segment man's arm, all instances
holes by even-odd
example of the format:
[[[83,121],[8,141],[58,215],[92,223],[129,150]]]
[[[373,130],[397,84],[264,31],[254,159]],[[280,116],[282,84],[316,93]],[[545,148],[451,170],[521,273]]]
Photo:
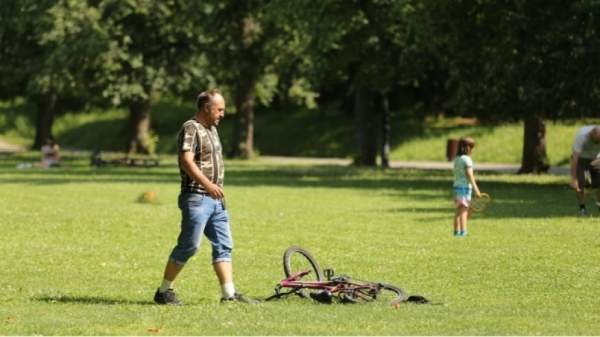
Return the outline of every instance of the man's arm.
[[[580,191],[580,188],[578,184],[577,175],[577,164],[579,159],[580,153],[575,151],[572,155],[570,163],[570,170],[571,178],[570,187],[574,189],[578,192]]]
[[[182,164],[182,167],[187,174],[198,183],[204,187],[208,194],[212,197],[216,199],[220,199],[224,198],[224,191],[217,185],[211,182],[202,172],[194,162],[194,153],[187,151],[185,152],[180,152],[180,160]]]

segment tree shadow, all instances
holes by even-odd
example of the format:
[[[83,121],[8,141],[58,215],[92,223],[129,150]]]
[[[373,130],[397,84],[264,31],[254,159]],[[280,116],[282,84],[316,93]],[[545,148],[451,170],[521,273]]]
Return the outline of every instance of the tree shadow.
[[[126,139],[126,130],[124,126],[126,124],[123,118],[115,118],[91,121],[70,129],[60,134],[60,143],[61,147],[73,147],[89,149],[94,149],[116,151],[120,151],[125,149]]]
[[[500,219],[517,218],[543,218],[578,217],[577,207],[574,196],[574,192],[564,184],[558,183],[551,183],[539,184],[535,183],[486,181],[478,183],[481,188],[492,196],[492,202],[483,213],[473,215],[475,219],[484,218]],[[433,197],[429,195],[419,196],[410,195],[412,199],[427,199],[438,205],[444,203],[438,207],[428,205],[424,207],[414,206],[415,207],[395,206],[381,211],[393,213],[414,212],[431,215],[423,218],[428,220],[437,219],[440,213],[447,213],[449,218],[454,213],[454,209],[452,197],[451,188],[446,186],[447,191]],[[395,186],[401,186],[406,184],[404,188],[416,182],[405,181]],[[440,198],[448,201],[441,201]]]
[[[385,193],[386,197],[398,199],[399,205],[378,211],[399,213],[406,211],[428,214],[439,212],[452,212],[452,174],[448,171],[404,169],[379,170],[345,166],[321,165],[307,166],[247,163],[234,161],[226,171],[226,187],[281,187],[295,189],[320,188],[361,190],[368,194],[371,190]],[[492,196],[492,203],[484,216],[488,218],[521,218],[570,217],[576,215],[574,196],[565,183],[556,180],[543,182],[529,181],[509,181],[496,177],[493,173],[483,172],[478,175],[480,188]],[[86,182],[119,183],[162,183],[177,186],[179,182],[179,170],[174,162],[157,168],[91,168],[80,161],[78,165],[70,169],[30,170],[19,171],[13,168],[13,174],[0,175],[0,183],[6,182],[28,184],[56,184]],[[414,207],[403,208],[401,202],[407,198],[420,202],[427,202],[424,208]]]
[[[113,298],[97,296],[82,296],[60,295],[44,295],[32,298],[37,301],[51,303],[72,303],[83,304],[106,305],[155,305],[155,303],[151,301],[147,300],[139,301],[141,300],[130,300],[117,298]]]
[[[392,127],[395,131],[391,136],[390,145],[392,149],[396,148],[415,139],[442,139],[452,133],[458,133],[467,134],[473,137],[478,138],[483,135],[493,132],[499,125],[489,124],[468,124],[457,122],[450,122],[446,125],[439,125],[432,128],[431,123],[426,123],[421,119],[414,116],[410,118],[394,119]]]

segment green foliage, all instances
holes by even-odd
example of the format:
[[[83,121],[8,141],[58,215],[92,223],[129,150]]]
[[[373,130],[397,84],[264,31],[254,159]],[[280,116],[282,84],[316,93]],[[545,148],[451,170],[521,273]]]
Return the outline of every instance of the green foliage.
[[[30,86],[34,92],[46,93],[51,92],[65,94],[91,94],[90,89],[95,88],[92,82],[86,83],[86,76],[93,74],[103,65],[102,59],[96,56],[102,54],[108,41],[108,37],[99,24],[100,12],[95,8],[86,4],[86,2],[74,0],[64,0],[58,2],[51,7],[43,18],[47,20],[47,26],[40,27],[47,30],[39,32],[39,45],[47,53],[34,74],[35,81],[31,82]],[[91,84],[87,89],[80,87],[86,84]]]
[[[151,305],[152,296],[161,279],[164,263],[178,233],[180,213],[175,204],[179,187],[175,157],[166,158],[163,166],[153,169],[118,168],[97,170],[87,166],[87,158],[68,156],[69,168],[15,170],[15,163],[37,157],[37,153],[27,156],[9,156],[0,161],[1,204],[0,224],[4,237],[0,244],[0,269],[11,271],[11,277],[0,279],[2,298],[0,331],[5,335],[448,335],[594,335],[600,328],[597,300],[600,296],[597,239],[600,234],[599,217],[579,218],[565,176],[540,176],[480,175],[480,186],[494,197],[488,212],[470,219],[470,234],[465,240],[451,237],[451,173],[401,170],[380,171],[311,165],[287,166],[257,162],[227,162],[226,190],[236,244],[234,261],[236,287],[247,295],[261,297],[270,295],[276,282],[282,278],[281,253],[289,246],[296,243],[310,250],[322,265],[357,278],[387,282],[404,287],[410,294],[420,294],[442,305],[404,305],[397,309],[375,305],[321,305],[298,297],[252,306],[218,304],[220,293],[210,262],[210,246],[206,241],[178,279],[175,287],[186,306],[175,308]],[[138,203],[136,199],[143,191],[155,191],[161,202],[154,204]]]
[[[3,58],[2,72],[8,77],[3,80],[20,89],[12,94],[34,97],[45,94],[76,95],[88,95],[94,87],[89,85],[84,90],[85,78],[96,72],[102,60],[97,56],[102,54],[103,48],[106,43],[106,36],[98,24],[99,14],[98,10],[82,1],[67,0],[57,1],[36,1],[23,0],[12,1],[10,6],[3,8],[4,19],[1,25],[3,46],[9,46],[8,57]],[[26,66],[22,61],[27,60]]]
[[[101,80],[105,89],[104,95],[110,98],[114,104],[139,100],[149,100],[154,92],[183,91],[188,89],[192,81],[197,79],[204,69],[204,62],[194,54],[199,51],[202,35],[197,18],[201,7],[197,2],[177,1],[148,2],[103,0],[97,6],[101,14],[100,24],[105,30],[110,39],[106,51],[101,57],[104,62]]]
[[[10,101],[0,101],[0,133],[4,139],[10,139],[11,142],[23,145],[27,144],[34,134],[35,130],[33,126],[33,107],[22,98],[18,98]]]
[[[205,28],[206,42],[210,49],[205,55],[211,67],[206,71],[215,79],[217,85],[233,99],[230,111],[237,113],[241,105],[258,103],[264,106],[270,106],[272,101],[278,90],[279,78],[277,71],[277,65],[282,55],[287,55],[289,48],[282,42],[282,33],[278,28],[279,22],[269,10],[268,2],[261,1],[228,2],[216,1],[208,1],[204,4],[211,9],[200,13]],[[251,96],[248,103],[242,101]]]
[[[318,98],[318,94],[312,89],[308,81],[304,78],[300,78],[294,80],[288,90],[288,95],[291,101],[301,106],[305,106],[309,109],[313,109],[317,108],[317,104],[316,99]]]
[[[425,10],[422,3],[418,1],[342,1],[331,0],[321,2],[319,6],[304,8],[298,4],[289,4],[288,10],[295,13],[296,20],[309,22],[303,26],[298,22],[294,23],[310,37],[305,46],[307,47],[302,56],[310,58],[310,64],[306,63],[315,87],[321,87],[329,83],[348,81],[369,86],[374,91],[387,92],[399,85],[412,85],[417,86],[428,70],[434,66],[437,58],[433,48],[433,41],[428,31],[427,17],[421,13]]]
[[[600,102],[598,94],[600,68],[595,60],[596,48],[600,38],[596,29],[592,29],[600,12],[600,7],[596,2],[582,0],[578,1],[519,1],[499,3],[495,1],[450,1],[432,2],[428,12],[436,23],[436,32],[440,37],[439,41],[448,54],[447,58],[451,87],[455,93],[453,107],[464,113],[471,112],[478,116],[492,119],[518,117],[529,114],[552,116],[573,116],[592,115]]]
[[[578,118],[595,115],[600,102],[600,68],[597,61],[599,3],[592,0],[560,1],[516,1],[502,2],[486,0],[437,1],[419,0],[390,1],[386,0],[325,0],[310,4],[302,1],[195,1],[179,0],[157,1],[118,0],[81,1],[77,0],[16,0],[4,2],[0,11],[0,98],[25,97],[39,109],[51,105],[45,113],[52,117],[55,101],[57,113],[62,111],[59,103],[72,102],[84,111],[96,106],[105,107],[110,103],[121,106],[142,101],[153,103],[157,93],[192,98],[200,89],[219,86],[230,99],[230,111],[236,113],[236,107],[259,105],[278,109],[301,106],[309,108],[337,106],[349,111],[352,106],[351,94],[359,88],[389,95],[393,110],[408,111],[415,105],[426,107],[418,112],[424,116],[443,112],[448,115],[477,117],[491,122],[520,120],[524,115],[535,114],[555,118]],[[0,122],[24,125],[33,114],[24,117],[6,116]],[[313,118],[322,113],[315,110]]]

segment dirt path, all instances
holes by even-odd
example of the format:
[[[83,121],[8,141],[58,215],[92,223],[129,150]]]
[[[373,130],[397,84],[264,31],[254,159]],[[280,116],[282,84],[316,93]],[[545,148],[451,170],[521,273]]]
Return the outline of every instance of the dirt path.
[[[8,143],[5,142],[0,139],[0,153],[10,153],[23,151],[24,149],[22,146]]]
[[[350,159],[332,158],[287,157],[268,156],[261,156],[258,160],[267,163],[288,164],[321,165],[333,165],[346,166],[350,165],[352,161]],[[391,168],[396,168],[438,170],[452,170],[452,162],[422,161],[392,161],[390,164]],[[476,163],[475,171],[488,171],[515,174],[521,166],[512,164],[490,163]],[[550,174],[563,175],[569,174],[569,167],[551,167],[549,172]]]

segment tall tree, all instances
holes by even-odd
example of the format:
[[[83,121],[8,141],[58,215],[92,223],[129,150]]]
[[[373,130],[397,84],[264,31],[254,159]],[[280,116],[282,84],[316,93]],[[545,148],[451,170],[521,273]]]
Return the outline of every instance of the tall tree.
[[[275,19],[267,1],[261,0],[227,2],[217,1],[207,2],[212,10],[205,12],[202,19],[207,33],[207,43],[209,47],[206,57],[209,61],[211,74],[217,79],[217,83],[223,84],[233,96],[235,114],[232,147],[228,154],[233,157],[248,158],[252,157],[254,153],[254,113],[255,107],[258,102],[268,105],[276,90],[277,78],[273,68],[277,56],[281,54],[280,50],[273,48],[273,44],[279,38],[280,32],[276,27],[279,21]]]
[[[123,104],[129,108],[128,136],[127,149],[129,153],[152,153],[151,114],[152,103],[160,93],[189,87],[191,80],[197,77],[202,71],[202,62],[198,61],[198,53],[202,48],[203,37],[199,16],[205,8],[200,2],[181,0],[157,1],[115,0],[101,0],[97,6],[101,13],[101,23],[110,38],[109,50],[102,56],[105,62],[102,80],[104,95],[110,98],[114,104]]]
[[[430,13],[434,18],[440,39],[448,53],[448,65],[451,76],[450,87],[455,90],[454,99],[457,110],[473,112],[481,118],[500,120],[519,118],[524,119],[524,146],[520,173],[537,173],[546,172],[549,166],[545,143],[545,118],[572,115],[578,111],[592,111],[598,104],[598,95],[600,67],[593,60],[597,54],[598,34],[595,28],[600,6],[591,1],[506,1],[431,1]]]
[[[416,83],[422,78],[426,68],[435,57],[426,58],[430,39],[422,36],[428,32],[421,19],[422,3],[416,0],[395,1],[379,0],[356,0],[350,1],[329,0],[320,2],[316,6],[290,5],[291,18],[301,23],[309,22],[302,27],[311,38],[302,56],[311,60],[312,74],[311,78],[316,87],[323,86],[333,82],[346,83],[350,94],[354,96],[354,116],[357,147],[355,163],[359,165],[375,166],[379,145],[381,153],[385,153],[386,137],[384,131],[389,132],[388,116],[389,110],[385,108],[388,95],[394,86]],[[382,163],[387,162],[382,157]]]
[[[59,99],[66,96],[85,95],[82,84],[92,69],[98,65],[95,55],[101,53],[105,40],[97,21],[99,16],[97,11],[84,2],[71,0],[45,1],[20,0],[10,2],[2,6],[2,15],[0,35],[4,49],[0,70],[3,86],[13,88],[8,91],[9,95],[23,95],[36,104],[36,130],[33,148],[40,148],[46,138],[52,136],[52,126]]]

